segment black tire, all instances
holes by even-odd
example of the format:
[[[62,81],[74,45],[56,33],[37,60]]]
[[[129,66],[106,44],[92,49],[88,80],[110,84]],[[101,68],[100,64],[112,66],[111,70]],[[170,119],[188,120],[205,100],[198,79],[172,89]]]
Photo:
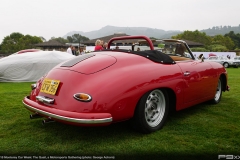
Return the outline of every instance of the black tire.
[[[213,104],[217,104],[221,101],[222,91],[222,80],[223,79],[219,78],[216,90],[215,96],[210,102]]]
[[[133,119],[133,127],[138,130],[144,133],[150,133],[158,130],[162,128],[163,127],[168,115],[169,109],[168,105],[169,105],[168,95],[166,91],[164,90],[156,89],[151,91],[150,91],[143,95],[138,103],[138,104],[135,111]]]
[[[230,67],[229,66],[229,63],[226,62],[222,65],[226,68]]]

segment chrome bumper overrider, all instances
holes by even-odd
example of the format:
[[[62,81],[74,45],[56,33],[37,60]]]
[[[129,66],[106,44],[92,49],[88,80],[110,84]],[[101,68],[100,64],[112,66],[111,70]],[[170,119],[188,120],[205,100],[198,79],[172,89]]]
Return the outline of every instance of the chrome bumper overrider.
[[[33,112],[37,113],[41,115],[43,115],[49,118],[52,118],[58,120],[69,122],[80,124],[101,124],[108,123],[112,122],[112,117],[99,119],[87,119],[73,118],[59,115],[44,111],[33,107],[27,104],[23,101],[22,101],[25,107],[29,110]]]

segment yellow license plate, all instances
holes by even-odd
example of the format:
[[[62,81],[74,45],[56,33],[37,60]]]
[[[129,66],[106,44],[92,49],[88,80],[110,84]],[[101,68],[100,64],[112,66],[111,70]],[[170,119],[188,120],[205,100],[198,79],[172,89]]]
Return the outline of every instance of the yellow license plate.
[[[48,94],[55,95],[58,87],[60,83],[60,82],[59,80],[45,79],[44,80],[42,84],[40,92],[43,92]]]

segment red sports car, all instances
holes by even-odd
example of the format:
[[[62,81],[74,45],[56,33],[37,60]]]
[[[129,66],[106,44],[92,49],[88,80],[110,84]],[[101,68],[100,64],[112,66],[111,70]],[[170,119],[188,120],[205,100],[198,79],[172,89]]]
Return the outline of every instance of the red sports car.
[[[166,121],[168,114],[170,110],[181,110],[206,101],[210,101],[215,104],[220,102],[223,91],[229,90],[227,83],[227,73],[225,69],[221,64],[213,62],[205,62],[202,60],[196,60],[188,46],[184,41],[178,40],[151,40],[147,37],[143,36],[126,36],[112,38],[108,44],[108,49],[81,55],[60,64],[54,68],[45,76],[32,85],[32,89],[31,94],[23,99],[24,106],[34,114],[29,115],[31,118],[44,117],[43,123],[56,121],[72,125],[85,126],[93,126],[108,125],[112,123],[131,119],[134,127],[145,133],[149,133],[161,129]],[[118,45],[120,49],[109,49],[112,44]],[[134,44],[127,47],[126,44]]]

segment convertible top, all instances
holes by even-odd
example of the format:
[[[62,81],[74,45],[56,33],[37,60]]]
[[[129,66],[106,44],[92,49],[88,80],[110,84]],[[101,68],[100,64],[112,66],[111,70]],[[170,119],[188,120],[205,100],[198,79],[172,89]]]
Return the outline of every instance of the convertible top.
[[[111,50],[113,49],[107,49],[102,51],[114,51],[123,52],[127,52],[131,54],[135,54],[146,58],[158,63],[167,64],[176,64],[176,62],[168,55],[156,50],[152,50],[138,51],[133,51],[129,50],[127,51],[123,49]],[[100,51],[96,51],[94,52],[98,52]]]
[[[127,51],[123,49],[114,50],[110,49],[107,49],[102,51],[111,51],[126,52],[131,54],[135,54],[146,58],[158,63],[167,64],[175,64],[175,62],[170,56],[163,53],[159,51],[155,50],[137,51],[130,51],[132,50]],[[80,62],[91,57],[95,56],[94,52],[93,53],[85,54],[72,59],[62,64],[61,67],[71,67]],[[103,52],[101,51],[94,51],[96,52]]]
[[[133,54],[136,54],[147,58],[155,62],[166,64],[175,64],[175,62],[170,56],[163,53],[159,51],[155,50],[147,50],[145,51],[132,51]]]

